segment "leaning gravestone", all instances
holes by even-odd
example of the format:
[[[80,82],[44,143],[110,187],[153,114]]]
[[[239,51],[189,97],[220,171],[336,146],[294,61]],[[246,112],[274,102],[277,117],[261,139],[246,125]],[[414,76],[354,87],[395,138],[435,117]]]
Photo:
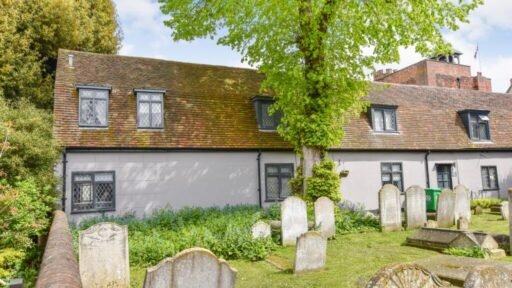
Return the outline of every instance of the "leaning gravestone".
[[[401,213],[400,196],[400,192],[397,187],[391,184],[386,184],[380,189],[379,193],[379,205],[380,223],[383,231],[401,231]]]
[[[429,288],[452,287],[450,284],[441,280],[434,274],[422,266],[415,264],[392,264],[383,268],[374,275],[367,284],[366,288],[408,288],[412,287],[417,288]]]
[[[439,228],[448,228],[454,225],[455,217],[454,213],[455,203],[455,193],[448,189],[443,189],[438,199],[437,210],[437,220]]]
[[[283,202],[281,206],[281,226],[282,242],[283,246],[292,245],[296,245],[297,237],[308,231],[307,212],[307,208],[306,204],[303,200],[295,196],[291,196],[286,198]]]
[[[470,192],[468,188],[461,184],[459,184],[454,188],[453,193],[455,193],[454,217],[454,218],[459,220],[459,217],[465,217],[469,222],[471,221]]]
[[[309,231],[300,236],[297,240],[297,244],[294,265],[294,273],[299,273],[320,270],[324,268],[326,260],[327,240],[323,237],[321,233],[317,231]]]
[[[147,269],[144,282],[144,288],[234,288],[235,286],[237,271],[229,266],[226,261],[220,260],[210,251],[203,248],[192,248],[183,251],[170,258],[166,258],[156,265]]]
[[[426,197],[425,190],[419,186],[415,185],[408,188],[405,193],[405,199],[406,225],[407,229],[420,228],[424,226],[427,221],[426,206]]]
[[[487,266],[477,266],[472,269],[467,276],[464,282],[464,288],[508,288],[512,287],[512,279],[508,271],[504,269],[499,267]]]
[[[83,288],[96,287],[130,287],[130,281],[128,247],[128,238],[127,227],[111,223],[100,223],[92,226],[88,229],[79,233],[79,267]]]
[[[268,224],[262,221],[257,221],[252,227],[252,235],[254,239],[263,238],[269,238],[271,235],[271,226]]]
[[[317,199],[314,204],[315,222],[315,226],[319,228],[319,230],[325,238],[330,238],[334,236],[336,231],[335,228],[334,203],[328,198],[323,196]]]
[[[509,220],[509,202],[507,201],[505,201],[501,203],[501,210],[500,208],[502,218],[507,221]]]

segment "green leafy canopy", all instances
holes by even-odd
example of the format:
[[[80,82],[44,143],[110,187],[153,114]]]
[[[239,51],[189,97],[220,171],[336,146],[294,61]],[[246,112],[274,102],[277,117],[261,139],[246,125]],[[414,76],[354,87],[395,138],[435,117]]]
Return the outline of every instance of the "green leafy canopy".
[[[267,77],[261,89],[277,95],[274,110],[280,109],[285,113],[278,132],[297,148],[303,146],[324,149],[338,144],[343,135],[343,123],[352,116],[356,116],[367,107],[363,99],[371,88],[365,71],[373,71],[375,64],[399,61],[399,47],[414,47],[417,52],[427,55],[433,51],[446,52],[452,48],[442,40],[441,29],[457,30],[459,22],[467,22],[469,12],[482,4],[483,0],[270,0],[160,0],[162,11],[171,17],[164,23],[171,28],[174,40],[190,40],[207,37],[218,40],[219,44],[231,47],[243,55],[243,60],[256,67]]]

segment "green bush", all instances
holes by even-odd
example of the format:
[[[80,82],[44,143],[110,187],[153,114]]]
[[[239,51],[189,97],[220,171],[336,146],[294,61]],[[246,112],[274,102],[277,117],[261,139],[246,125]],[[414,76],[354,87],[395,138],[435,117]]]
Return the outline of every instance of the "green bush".
[[[485,251],[479,247],[475,247],[473,248],[450,248],[443,250],[443,253],[446,254],[456,256],[461,256],[477,258],[485,258]]]
[[[154,265],[166,257],[170,257],[185,249],[193,247],[201,247],[209,249],[218,256],[228,260],[233,259],[260,260],[267,256],[277,245],[270,239],[252,239],[251,228],[255,222],[266,217],[275,216],[277,207],[263,210],[257,206],[228,206],[223,209],[217,208],[185,208],[178,211],[158,210],[150,217],[138,219],[132,215],[128,215],[121,217],[99,217],[82,221],[79,226],[74,228],[75,243],[77,239],[77,229],[85,229],[99,222],[113,222],[124,225],[128,225],[129,237],[130,263],[134,266],[141,266]]]
[[[496,198],[481,198],[477,199],[471,200],[471,209],[473,209],[477,206],[479,206],[482,208],[487,209],[494,205],[498,205],[502,203],[504,200]]]
[[[319,198],[323,196],[330,198],[335,203],[341,201],[340,188],[340,179],[338,174],[334,172],[335,162],[328,158],[324,157],[321,162],[313,166],[313,176],[308,178],[306,182],[307,187],[306,192],[306,198],[312,202]]]
[[[14,274],[21,269],[22,264],[25,257],[25,254],[21,251],[10,248],[6,248],[4,249],[0,249],[0,279],[8,279]]]
[[[361,211],[343,210],[336,209],[335,219],[336,229],[336,234],[343,234],[358,233],[376,231],[380,231],[380,225],[379,221],[376,217],[369,215],[363,214],[365,213]]]

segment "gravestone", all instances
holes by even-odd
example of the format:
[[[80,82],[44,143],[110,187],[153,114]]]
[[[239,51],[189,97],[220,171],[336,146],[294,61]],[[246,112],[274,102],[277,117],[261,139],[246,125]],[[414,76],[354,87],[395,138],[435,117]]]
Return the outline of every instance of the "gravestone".
[[[271,237],[271,226],[268,224],[262,221],[257,221],[252,227],[252,235],[254,239],[263,238],[267,238]]]
[[[501,210],[500,208],[502,218],[507,221],[509,220],[509,202],[507,201],[505,201],[501,203]]]
[[[407,288],[411,287],[418,288],[428,288],[451,287],[450,284],[440,279],[434,274],[422,266],[417,264],[392,264],[383,268],[374,275],[367,284],[366,288]]]
[[[468,274],[464,282],[463,288],[508,288],[512,287],[512,279],[508,271],[502,268],[484,265],[473,268]]]
[[[457,229],[460,230],[466,231],[469,230],[469,220],[463,216],[460,216],[457,221]]]
[[[426,197],[425,190],[419,186],[415,185],[408,188],[405,193],[405,203],[406,221],[406,225],[407,229],[411,229],[420,228],[424,226],[427,221],[426,206]]]
[[[295,257],[294,264],[294,273],[299,273],[320,270],[324,268],[326,260],[327,240],[323,237],[321,233],[317,231],[310,231],[301,235],[297,240],[297,244]]]
[[[482,215],[483,213],[483,208],[480,206],[476,206],[474,210],[474,215]]]
[[[379,205],[380,223],[383,231],[400,231],[402,226],[401,217],[400,193],[399,189],[395,186],[391,184],[386,184],[380,189],[379,193]]]
[[[334,206],[333,202],[328,198],[323,196],[317,199],[314,204],[315,221],[315,225],[319,230],[325,238],[330,238],[334,236],[336,231],[335,223]]]
[[[183,251],[170,258],[166,258],[156,265],[147,269],[144,282],[144,288],[200,288],[234,288],[235,286],[237,271],[229,266],[227,262],[223,260],[219,260],[211,251],[203,248],[191,248]]]
[[[468,188],[461,184],[459,184],[454,188],[453,193],[455,193],[455,200],[454,215],[455,219],[459,219],[459,217],[465,217],[469,222],[471,221],[470,192]]]
[[[448,189],[443,189],[438,199],[437,208],[437,223],[440,228],[448,228],[454,225],[455,221],[455,216],[454,212],[455,206],[455,193]]]
[[[296,245],[297,237],[308,231],[307,211],[307,207],[305,202],[301,199],[295,196],[291,196],[286,198],[283,202],[281,206],[281,228],[282,242],[283,246],[292,245]]]
[[[111,223],[100,223],[90,227],[90,228],[79,233],[79,267],[83,288],[96,287],[130,287],[130,282],[128,244],[128,238],[127,227]]]

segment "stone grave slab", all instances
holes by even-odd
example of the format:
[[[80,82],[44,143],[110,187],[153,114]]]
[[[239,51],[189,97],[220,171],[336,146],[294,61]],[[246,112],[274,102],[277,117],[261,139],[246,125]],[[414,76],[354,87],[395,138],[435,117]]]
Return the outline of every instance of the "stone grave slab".
[[[84,288],[97,287],[130,287],[130,276],[128,246],[128,235],[127,226],[123,226],[112,223],[100,223],[92,226],[86,230],[79,232],[79,267],[82,284]]]
[[[437,210],[437,220],[439,228],[447,228],[452,227],[455,223],[455,216],[454,212],[455,206],[455,193],[448,189],[443,189],[438,199]]]
[[[304,233],[308,231],[307,210],[307,206],[305,202],[301,199],[295,196],[290,196],[285,199],[281,205],[281,236],[283,246],[291,245],[292,246],[296,245],[297,238]]]
[[[296,274],[300,273],[320,270],[324,268],[326,260],[327,244],[327,239],[318,231],[309,231],[300,236],[297,240],[297,244],[294,263],[294,273]]]
[[[334,207],[334,203],[328,198],[323,196],[317,199],[314,204],[315,222],[315,226],[317,227],[324,237],[329,238],[333,237],[336,232],[335,222]]]
[[[424,288],[452,287],[449,283],[441,280],[436,275],[420,265],[416,264],[391,264],[378,271],[370,280],[366,286],[366,288],[403,288],[407,287]]]
[[[451,247],[466,248],[477,247],[478,243],[474,236],[470,233],[465,231],[454,230],[443,228],[422,228],[414,234],[406,238],[406,245],[422,248],[440,251]]]
[[[386,184],[380,189],[379,194],[379,217],[381,226],[383,231],[400,231],[402,227],[401,214],[400,196],[400,192],[398,188],[391,184]]]
[[[265,222],[261,221],[257,221],[252,227],[252,235],[254,239],[263,238],[267,238],[271,237],[271,226]]]
[[[235,286],[237,271],[229,266],[227,262],[218,258],[209,250],[202,248],[190,248],[183,251],[170,258],[166,258],[156,265],[147,269],[144,282],[144,288],[161,288],[163,287],[170,288],[234,288]]]
[[[512,280],[511,276],[509,272],[500,267],[486,266],[479,266],[473,268],[468,274],[464,282],[463,288],[508,288],[512,287]]]
[[[426,196],[425,191],[421,186],[415,185],[408,188],[405,193],[405,203],[406,225],[407,229],[414,229],[423,227],[427,221],[426,204]]]
[[[471,219],[470,194],[470,190],[465,186],[461,184],[460,184],[456,186],[455,185],[453,192],[455,194],[454,217],[455,219],[459,219],[461,217],[465,217],[470,223]]]
[[[424,267],[444,280],[448,281],[454,285],[461,287],[470,271],[475,267],[482,266],[489,266],[503,268],[508,274],[512,273],[512,263],[483,259],[445,255],[441,255],[423,259],[413,262]]]
[[[486,249],[498,249],[499,245],[492,235],[484,232],[472,232],[481,248]]]

